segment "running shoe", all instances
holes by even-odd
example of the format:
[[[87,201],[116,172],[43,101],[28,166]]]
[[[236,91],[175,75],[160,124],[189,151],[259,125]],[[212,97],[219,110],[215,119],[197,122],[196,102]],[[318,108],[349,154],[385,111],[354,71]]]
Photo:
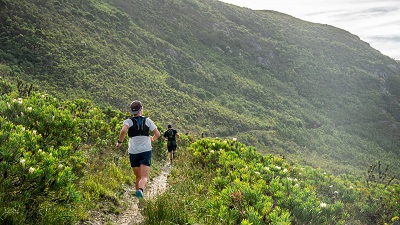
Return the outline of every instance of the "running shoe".
[[[140,208],[144,208],[146,204],[146,202],[143,196],[143,192],[141,190],[137,190],[135,194],[139,201],[138,206]]]

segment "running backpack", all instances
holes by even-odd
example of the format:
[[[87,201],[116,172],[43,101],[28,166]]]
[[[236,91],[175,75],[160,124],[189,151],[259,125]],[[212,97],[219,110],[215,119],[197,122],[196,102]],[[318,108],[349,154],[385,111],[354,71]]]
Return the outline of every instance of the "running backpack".
[[[174,131],[175,130],[171,129],[167,131],[168,140],[169,139],[174,139],[175,138]]]
[[[147,117],[139,116],[137,117],[131,117],[130,119],[132,120],[133,124],[128,130],[128,135],[129,137],[140,136],[149,136],[149,127],[145,124],[146,118]]]

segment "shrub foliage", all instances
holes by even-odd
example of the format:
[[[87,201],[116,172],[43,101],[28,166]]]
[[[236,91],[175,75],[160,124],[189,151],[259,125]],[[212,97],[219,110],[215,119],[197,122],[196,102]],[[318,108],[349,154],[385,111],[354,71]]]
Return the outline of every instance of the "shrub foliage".
[[[289,162],[281,157],[268,154],[262,155],[253,147],[248,147],[235,140],[226,140],[218,139],[202,139],[192,143],[185,153],[181,153],[179,163],[171,173],[170,180],[171,187],[169,195],[161,196],[162,200],[157,199],[167,205],[177,201],[185,203],[183,208],[179,206],[180,214],[191,215],[186,217],[189,224],[395,224],[399,217],[399,211],[400,187],[398,182],[389,185],[371,181],[367,182],[366,177],[357,177],[346,175],[336,176],[330,172]],[[149,220],[147,224],[152,224],[150,217],[157,215],[162,224],[166,224],[173,219],[163,215],[169,214],[159,210],[156,206],[152,205],[146,210]]]

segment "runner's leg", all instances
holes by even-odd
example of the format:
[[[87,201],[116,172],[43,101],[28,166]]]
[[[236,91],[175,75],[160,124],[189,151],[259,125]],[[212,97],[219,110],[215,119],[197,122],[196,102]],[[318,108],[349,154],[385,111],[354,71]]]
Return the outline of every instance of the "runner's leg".
[[[138,188],[137,189],[135,193],[135,194],[139,201],[138,206],[140,208],[144,208],[146,204],[146,202],[144,198],[143,191],[145,187],[146,186],[150,171],[150,166],[149,166],[142,164],[138,168],[140,169],[136,169],[137,174],[140,174],[140,180],[138,180],[137,185]]]
[[[141,168],[139,167],[133,167],[134,174],[136,179],[135,182],[135,190],[138,190],[139,188],[139,182],[141,179]]]

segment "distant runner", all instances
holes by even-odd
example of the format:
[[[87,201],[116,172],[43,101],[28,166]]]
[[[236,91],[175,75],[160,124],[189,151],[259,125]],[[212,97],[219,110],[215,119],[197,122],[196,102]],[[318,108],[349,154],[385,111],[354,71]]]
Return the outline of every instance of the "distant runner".
[[[166,139],[167,143],[167,148],[169,155],[170,161],[170,165],[172,165],[174,155],[177,147],[176,138],[177,136],[179,140],[180,143],[181,141],[180,136],[178,132],[174,129],[173,130],[172,125],[168,125],[168,127],[167,132],[166,130],[163,136],[165,141]]]

